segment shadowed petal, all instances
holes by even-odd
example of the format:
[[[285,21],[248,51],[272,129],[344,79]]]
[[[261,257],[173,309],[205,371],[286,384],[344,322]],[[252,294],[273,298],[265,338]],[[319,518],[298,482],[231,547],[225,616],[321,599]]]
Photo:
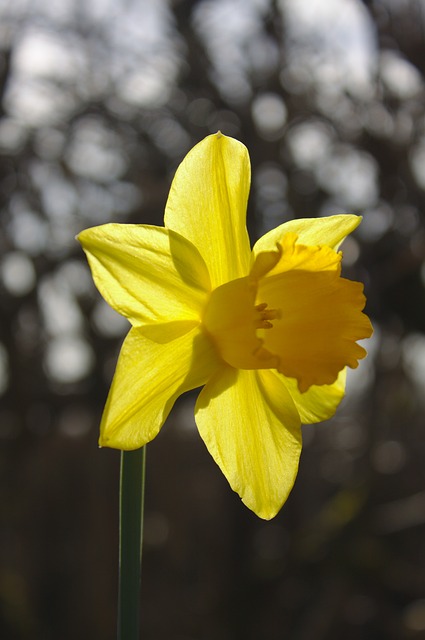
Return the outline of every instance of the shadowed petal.
[[[323,421],[332,417],[335,413],[344,396],[345,391],[346,373],[346,369],[343,369],[338,376],[337,380],[331,385],[314,385],[302,394],[298,388],[297,380],[292,378],[288,378],[275,371],[273,373],[280,378],[289,392],[300,416],[301,424],[311,424]]]
[[[199,320],[201,311],[210,287],[208,272],[204,262],[194,246],[184,238],[173,232],[161,227],[141,225],[107,224],[82,231],[78,237],[86,253],[95,283],[101,294],[112,307],[136,326],[146,324],[162,322]]]
[[[218,133],[204,139],[189,152],[179,167],[174,178],[167,203],[164,221],[167,228],[172,229],[188,239],[196,246],[207,264],[213,288],[233,279],[248,275],[250,252],[249,240],[246,228],[246,210],[250,184],[250,165],[248,153],[244,145],[233,139]]]
[[[300,419],[290,395],[281,380],[270,371],[237,370],[227,366],[217,373],[202,390],[196,405],[195,416],[199,431],[209,451],[228,480],[233,490],[239,494],[243,502],[260,517],[267,519],[274,517],[286,500],[295,480],[301,448]]]
[[[154,342],[143,335],[143,330],[135,328],[130,330],[123,344],[101,423],[99,445],[128,450],[140,448],[156,436],[168,415],[176,399],[184,392],[203,385],[219,366],[213,345],[200,329],[196,328],[166,344]]]

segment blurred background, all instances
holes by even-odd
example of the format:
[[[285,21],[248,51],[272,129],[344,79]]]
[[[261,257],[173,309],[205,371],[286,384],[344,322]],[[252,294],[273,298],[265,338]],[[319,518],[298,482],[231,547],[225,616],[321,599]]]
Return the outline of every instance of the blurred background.
[[[252,160],[252,188],[247,219],[252,241],[272,227],[292,218],[352,212],[364,215],[362,226],[344,244],[345,274],[364,283],[376,334],[368,343],[369,357],[349,378],[347,396],[333,421],[304,428],[304,447],[297,484],[280,515],[270,522],[261,521],[242,505],[206,451],[193,423],[193,393],[179,400],[159,437],[148,448],[147,496],[142,595],[142,637],[146,640],[425,639],[425,84],[425,1],[413,0],[0,0],[0,638],[7,640],[111,640],[115,637],[119,452],[97,449],[99,420],[127,323],[107,307],[96,291],[75,235],[84,228],[109,221],[160,224],[173,171],[192,145],[218,129],[246,143]]]

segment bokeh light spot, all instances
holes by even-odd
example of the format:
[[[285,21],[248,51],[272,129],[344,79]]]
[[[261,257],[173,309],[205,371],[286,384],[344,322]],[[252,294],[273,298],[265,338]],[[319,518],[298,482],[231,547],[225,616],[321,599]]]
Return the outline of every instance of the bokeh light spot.
[[[16,251],[7,254],[3,259],[1,265],[1,274],[4,286],[13,296],[22,296],[27,294],[34,288],[36,277],[35,270],[32,261],[25,253]]]
[[[94,363],[94,355],[92,350],[88,343],[79,336],[63,335],[51,339],[47,346],[44,361],[44,365],[46,373],[51,381],[61,383],[73,383],[82,379],[88,375]]]

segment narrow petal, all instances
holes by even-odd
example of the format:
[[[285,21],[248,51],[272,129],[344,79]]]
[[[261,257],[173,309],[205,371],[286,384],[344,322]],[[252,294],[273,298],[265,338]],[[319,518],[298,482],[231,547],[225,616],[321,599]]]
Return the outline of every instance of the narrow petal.
[[[360,216],[344,214],[320,218],[295,219],[284,223],[278,227],[270,231],[259,239],[255,244],[253,248],[253,259],[261,252],[275,250],[277,243],[281,241],[285,234],[290,233],[296,233],[301,244],[309,246],[318,245],[327,245],[336,251],[346,236],[355,230],[362,220]]]
[[[165,218],[165,226],[177,232],[192,242],[198,249],[207,264],[213,288],[233,279],[248,275],[250,252],[249,240],[246,228],[246,210],[250,184],[250,164],[247,150],[244,145],[233,139],[219,133],[207,137],[190,151],[179,167],[173,181],[166,207]]]
[[[208,272],[205,264],[196,248],[188,241],[176,233],[161,227],[139,225],[107,224],[82,231],[78,237],[86,253],[95,283],[101,294],[112,307],[136,326],[152,323],[178,321],[199,321],[200,314],[210,288]]]
[[[298,384],[296,379],[286,377],[276,371],[273,372],[285,385],[290,394],[300,416],[301,424],[311,424],[323,421],[332,417],[336,411],[345,394],[346,373],[346,369],[343,369],[338,376],[337,380],[331,385],[314,385],[302,394],[298,388]]]
[[[232,487],[240,496],[243,502],[260,517],[269,519],[275,516],[286,500],[296,478],[301,447],[300,419],[290,395],[281,380],[270,371],[238,370],[228,367],[222,369],[203,389],[197,401],[195,416],[199,431],[208,449]]]
[[[214,347],[202,331],[197,328],[167,344],[152,341],[144,336],[141,329],[133,328],[125,339],[119,357],[115,373],[101,422],[99,445],[125,450],[137,449],[153,439],[158,433],[169,413],[176,399],[184,392],[202,386],[217,369],[219,365]]]

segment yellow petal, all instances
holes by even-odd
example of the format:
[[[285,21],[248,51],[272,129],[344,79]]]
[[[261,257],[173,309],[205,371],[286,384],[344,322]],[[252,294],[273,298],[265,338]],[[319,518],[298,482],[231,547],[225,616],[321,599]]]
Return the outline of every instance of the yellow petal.
[[[344,396],[345,391],[346,373],[346,369],[343,369],[338,376],[337,380],[332,385],[313,385],[308,390],[303,393],[299,392],[297,380],[292,378],[288,378],[274,370],[274,374],[280,378],[289,392],[300,416],[301,424],[311,424],[326,420],[333,416]]]
[[[286,234],[281,245],[281,260],[266,276],[259,279],[256,304],[267,303],[270,307],[280,310],[279,317],[273,321],[273,328],[258,331],[259,335],[264,341],[264,349],[279,356],[278,370],[286,376],[297,379],[300,391],[305,392],[311,385],[329,385],[334,383],[340,371],[347,365],[356,369],[359,359],[365,357],[366,351],[355,341],[370,337],[372,329],[369,319],[362,313],[365,303],[362,284],[349,281],[340,277],[339,255],[327,247],[310,247],[296,245],[292,234]]]
[[[348,235],[361,223],[362,217],[354,215],[343,214],[320,218],[312,218],[291,220],[270,231],[259,239],[253,247],[253,259],[258,253],[266,251],[272,251],[276,249],[276,244],[281,241],[284,235],[288,233],[295,233],[298,237],[300,244],[309,246],[318,245],[326,245],[336,250],[345,238]]]
[[[246,225],[246,210],[250,184],[250,165],[248,153],[244,145],[233,139],[219,133],[207,137],[190,151],[179,167],[173,181],[166,207],[165,218],[165,226],[184,236],[196,246],[207,264],[213,288],[233,279],[247,275],[250,261],[250,248]]]
[[[184,238],[173,232],[161,227],[141,225],[107,224],[82,231],[78,237],[86,253],[96,286],[107,302],[135,326],[152,323],[176,321],[198,320],[210,288],[209,276],[205,264],[196,248]]]
[[[184,392],[203,385],[219,366],[214,347],[202,331],[197,328],[167,344],[154,342],[144,336],[141,329],[132,328],[125,339],[119,357],[115,373],[101,422],[99,445],[125,450],[133,450],[143,446],[157,435],[177,398]]]
[[[286,500],[296,478],[301,447],[300,419],[290,396],[281,380],[270,371],[237,370],[226,366],[203,388],[196,405],[195,416],[199,431],[209,451],[229,482],[232,489],[238,493],[244,503],[261,518],[269,519],[275,516]]]
[[[279,242],[275,245],[274,250],[257,254],[251,269],[250,275],[254,282],[263,276],[268,278],[268,283],[274,282],[271,276],[278,276],[284,272],[291,271],[307,271],[311,272],[324,271],[333,271],[338,275],[340,274],[342,254],[341,252],[337,252],[325,245],[307,247],[306,245],[298,243],[298,237],[295,233],[289,232],[284,235]]]

